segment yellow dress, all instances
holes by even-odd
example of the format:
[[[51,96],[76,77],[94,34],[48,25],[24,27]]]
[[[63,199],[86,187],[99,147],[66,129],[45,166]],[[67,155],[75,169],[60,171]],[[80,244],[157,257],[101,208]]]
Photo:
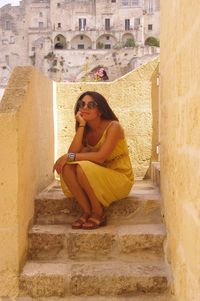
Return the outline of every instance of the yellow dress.
[[[108,158],[101,165],[90,161],[80,161],[68,162],[65,164],[79,164],[86,176],[95,194],[100,202],[107,208],[111,203],[115,201],[126,197],[129,193],[131,189],[134,182],[134,177],[130,160],[128,152],[128,148],[125,138],[119,140],[116,146]],[[98,143],[94,146],[87,145],[91,151],[97,152],[105,140],[107,131],[110,125],[109,123]],[[60,174],[61,187],[64,193],[68,197],[72,197],[72,195],[63,179],[62,174]]]

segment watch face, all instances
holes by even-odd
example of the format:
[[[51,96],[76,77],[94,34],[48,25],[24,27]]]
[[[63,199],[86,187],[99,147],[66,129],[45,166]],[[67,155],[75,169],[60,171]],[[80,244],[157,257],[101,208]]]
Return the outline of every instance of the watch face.
[[[68,153],[68,157],[70,161],[74,161],[75,157],[75,153]]]

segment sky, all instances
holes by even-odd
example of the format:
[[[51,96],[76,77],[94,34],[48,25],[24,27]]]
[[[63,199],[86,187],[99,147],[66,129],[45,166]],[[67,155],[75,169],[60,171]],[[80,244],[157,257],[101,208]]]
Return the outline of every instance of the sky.
[[[19,1],[21,0],[0,0],[0,7],[4,6],[5,4],[9,4],[9,3],[13,5],[19,5]]]

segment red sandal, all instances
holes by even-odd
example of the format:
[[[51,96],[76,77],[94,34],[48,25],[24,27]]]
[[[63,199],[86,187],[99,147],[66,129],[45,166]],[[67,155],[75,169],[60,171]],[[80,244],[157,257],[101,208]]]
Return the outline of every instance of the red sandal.
[[[83,224],[87,222],[89,217],[90,217],[91,214],[87,213],[84,213],[80,218],[76,220],[71,224],[73,230],[74,229],[81,229],[83,225]]]
[[[101,215],[100,215],[96,213],[92,213],[92,214],[88,219],[82,226],[82,229],[86,229],[89,230],[96,229],[102,226],[105,226],[107,223],[107,219],[105,213],[104,213]]]

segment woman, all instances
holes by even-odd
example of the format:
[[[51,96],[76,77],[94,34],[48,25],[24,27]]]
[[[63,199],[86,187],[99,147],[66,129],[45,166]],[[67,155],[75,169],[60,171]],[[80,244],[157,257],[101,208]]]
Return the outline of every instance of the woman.
[[[82,216],[72,224],[72,229],[94,229],[106,224],[105,207],[108,207],[113,201],[118,200],[127,196],[133,184],[134,178],[123,130],[117,118],[102,95],[96,92],[87,91],[80,96],[75,106],[76,132],[67,154],[65,154],[56,161],[53,168],[60,176],[61,186],[66,196],[74,196],[80,205],[83,211]]]

